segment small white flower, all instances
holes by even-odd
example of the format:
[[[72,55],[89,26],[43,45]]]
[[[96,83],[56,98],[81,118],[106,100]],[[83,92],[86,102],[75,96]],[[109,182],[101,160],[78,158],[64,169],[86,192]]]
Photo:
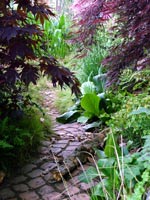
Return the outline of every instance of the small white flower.
[[[44,118],[40,118],[40,122],[44,122],[45,119]]]

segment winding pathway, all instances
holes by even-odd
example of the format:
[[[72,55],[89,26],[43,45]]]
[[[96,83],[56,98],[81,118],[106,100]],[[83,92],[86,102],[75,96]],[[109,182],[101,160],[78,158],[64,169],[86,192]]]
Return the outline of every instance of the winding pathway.
[[[55,119],[59,114],[57,110],[54,105],[55,93],[56,92],[47,90],[42,92],[42,96],[44,97],[44,107],[46,107],[46,112],[51,116],[53,125],[54,136],[47,137],[47,138],[44,142],[43,140],[39,149],[39,154],[28,164],[22,168],[19,172],[13,179],[9,180],[5,180],[3,184],[0,185],[0,200],[90,200],[89,193],[91,186],[90,184],[81,183],[78,179],[78,175],[83,172],[83,168],[86,169],[92,164],[91,162],[81,165],[72,172],[68,171],[69,176],[65,177],[55,177],[52,173],[53,169],[57,168],[58,169],[65,165],[67,169],[67,164],[64,162],[67,158],[69,156],[85,141],[93,137],[91,132],[85,132],[83,128],[80,124],[76,123],[66,124],[61,124],[57,123]]]

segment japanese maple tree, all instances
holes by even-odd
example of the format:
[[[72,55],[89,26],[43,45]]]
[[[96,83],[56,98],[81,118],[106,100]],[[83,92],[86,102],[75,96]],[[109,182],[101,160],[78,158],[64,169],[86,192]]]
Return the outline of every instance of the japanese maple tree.
[[[42,44],[42,35],[43,33],[41,27],[37,25],[36,20],[38,20],[43,24],[45,20],[50,20],[50,17],[54,17],[55,15],[52,11],[49,6],[36,0],[33,1],[29,0],[1,0],[0,5],[0,115],[8,115],[7,111],[16,110],[20,110],[20,106],[19,102],[25,103],[27,102],[23,99],[22,92],[25,87],[27,88],[30,83],[36,84],[37,80],[41,74],[48,75],[51,77],[52,82],[54,86],[58,83],[62,88],[65,83],[70,87],[74,93],[78,93],[78,82],[75,77],[74,74],[64,67],[59,65],[58,61],[51,55],[47,55],[46,51],[39,56],[37,52],[40,43]],[[30,19],[30,14],[34,16],[35,21]]]
[[[109,85],[117,81],[120,73],[124,68],[130,67],[134,70],[138,70],[150,65],[150,60],[149,56],[150,46],[150,19],[149,15],[150,11],[150,0],[87,0],[89,1],[81,0],[75,0],[73,6],[75,13],[75,18],[77,27],[78,25],[78,30],[76,33],[76,41],[82,42],[87,45],[91,43],[91,39],[96,30],[103,24],[106,20],[115,16],[115,20],[114,27],[112,27],[116,32],[115,38],[122,38],[122,42],[111,49],[109,56],[105,59],[103,63],[108,69],[108,79]]]

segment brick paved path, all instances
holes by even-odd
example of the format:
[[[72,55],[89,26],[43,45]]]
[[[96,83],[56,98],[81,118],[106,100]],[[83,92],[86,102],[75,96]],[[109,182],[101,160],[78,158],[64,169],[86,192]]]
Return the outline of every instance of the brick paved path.
[[[12,179],[4,182],[0,187],[0,200],[62,200],[88,200],[90,199],[88,194],[91,186],[92,185],[79,182],[78,176],[83,170],[83,166],[86,170],[90,164],[90,163],[80,166],[74,171],[70,173],[71,178],[58,182],[53,182],[51,178],[52,178],[51,170],[56,166],[56,160],[60,158],[66,159],[82,142],[88,138],[86,137],[91,137],[90,133],[86,133],[81,125],[76,123],[68,124],[63,125],[56,122],[55,119],[58,114],[57,110],[54,107],[53,100],[54,102],[54,95],[52,91],[44,91],[42,95],[45,99],[44,100],[44,105],[47,109],[47,113],[51,115],[53,123],[53,129],[57,136],[52,138],[47,138],[47,140],[43,141],[39,149],[39,153],[36,158],[32,160],[32,162],[23,167],[17,175]],[[62,161],[62,165],[64,164]]]

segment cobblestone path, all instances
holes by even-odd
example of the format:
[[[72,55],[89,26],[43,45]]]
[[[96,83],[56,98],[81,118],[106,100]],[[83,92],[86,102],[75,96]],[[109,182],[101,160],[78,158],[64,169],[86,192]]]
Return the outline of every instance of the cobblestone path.
[[[56,134],[56,136],[51,137],[42,142],[41,146],[39,149],[39,153],[36,158],[32,160],[32,162],[20,169],[20,173],[16,175],[13,179],[4,181],[4,183],[0,185],[0,200],[88,200],[90,199],[88,194],[91,186],[90,184],[81,183],[78,179],[78,175],[83,172],[83,168],[86,169],[92,164],[90,162],[80,166],[70,174],[70,178],[64,179],[64,178],[59,182],[55,182],[51,181],[52,176],[51,171],[56,165],[57,159],[61,158],[65,159],[84,141],[91,137],[90,133],[86,133],[81,125],[77,123],[67,124],[63,125],[56,122],[55,119],[58,113],[53,104],[54,99],[54,95],[52,91],[46,91],[41,92],[44,98],[44,105],[46,108],[47,112],[52,118],[53,125],[53,129]],[[62,165],[64,164],[62,161]]]

